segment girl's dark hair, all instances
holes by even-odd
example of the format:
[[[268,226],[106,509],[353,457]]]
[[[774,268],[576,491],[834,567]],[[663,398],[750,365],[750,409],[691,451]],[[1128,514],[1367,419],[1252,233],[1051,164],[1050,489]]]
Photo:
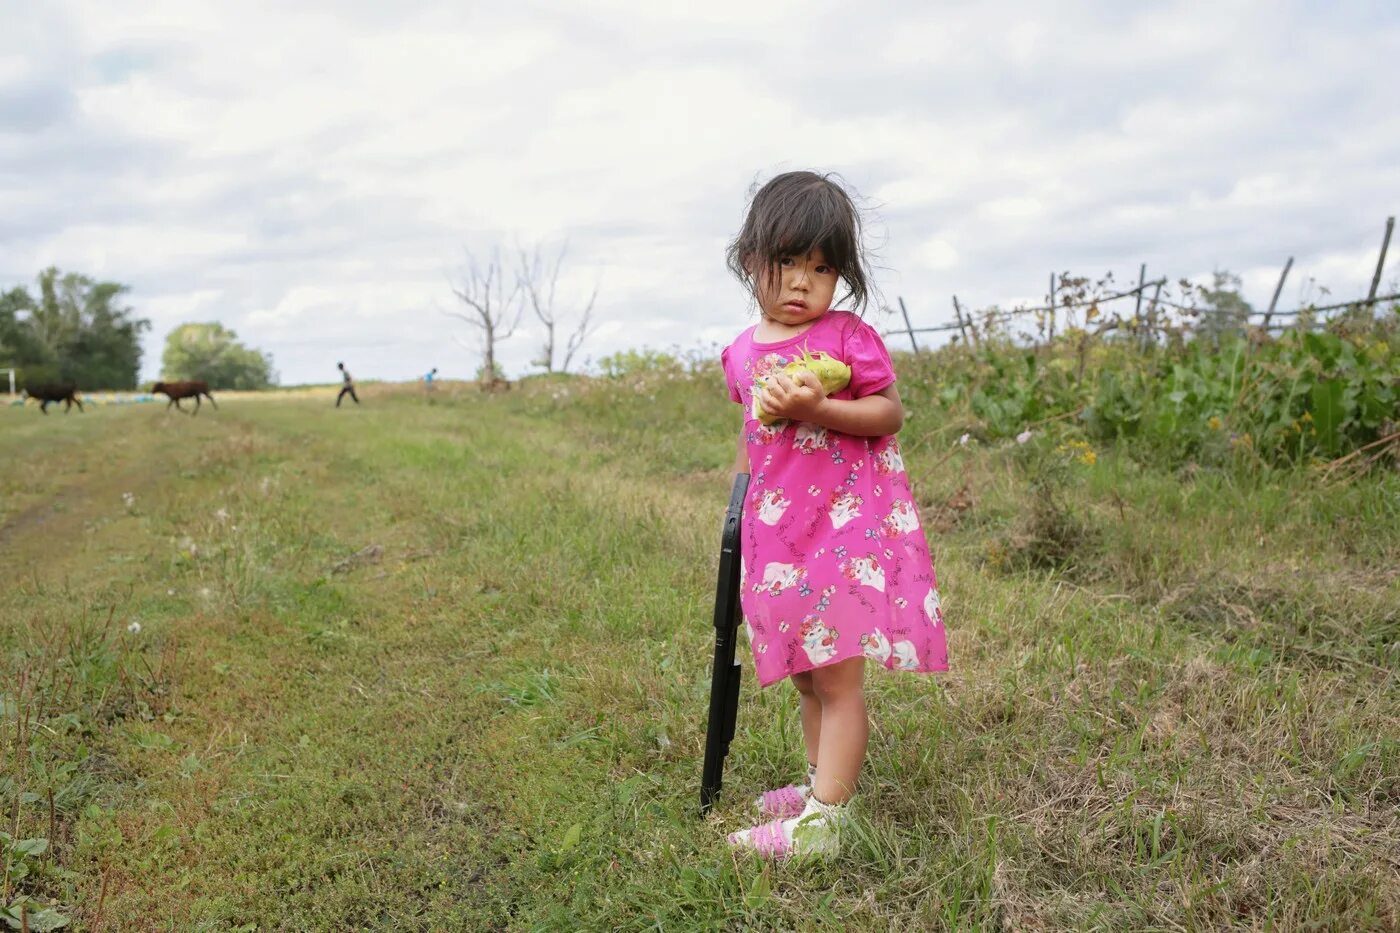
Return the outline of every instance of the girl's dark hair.
[[[784,257],[801,257],[818,248],[848,288],[841,300],[849,299],[856,310],[864,309],[872,294],[863,246],[861,217],[852,198],[833,176],[802,170],[778,175],[765,184],[752,197],[743,226],[726,251],[726,263],[731,272],[756,295],[758,272],[765,267],[774,272]]]

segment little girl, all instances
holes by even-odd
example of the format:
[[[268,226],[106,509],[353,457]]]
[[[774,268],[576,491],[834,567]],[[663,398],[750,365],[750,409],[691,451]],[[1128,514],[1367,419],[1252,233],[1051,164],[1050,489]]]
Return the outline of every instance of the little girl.
[[[867,750],[868,724],[862,683],[867,658],[895,671],[947,671],[945,632],[936,579],[896,437],[904,416],[888,352],[877,332],[853,312],[831,308],[838,283],[856,309],[864,308],[870,289],[859,214],[848,194],[827,176],[793,171],[773,178],[754,196],[742,229],[727,250],[728,266],[753,293],[761,317],[722,352],[722,360],[731,398],[744,406],[745,422],[739,436],[736,471],[753,474],[742,525],[741,604],[761,687],[790,676],[798,693],[808,765],[806,782],[767,792],[756,803],[764,823],[729,836],[730,844],[773,858],[834,851]],[[782,374],[784,364],[823,352],[851,367],[850,384],[828,395],[813,373]]]

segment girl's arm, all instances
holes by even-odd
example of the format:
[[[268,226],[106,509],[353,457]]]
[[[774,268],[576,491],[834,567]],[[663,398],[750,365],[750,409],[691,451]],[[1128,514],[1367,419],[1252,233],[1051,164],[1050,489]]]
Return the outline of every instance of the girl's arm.
[[[742,424],[738,438],[737,453],[734,468],[734,474],[745,473],[750,472],[750,465],[746,447],[746,434],[744,426]]]
[[[810,372],[803,372],[794,380],[780,373],[761,394],[761,404],[767,412],[780,417],[818,424],[828,429],[855,436],[875,437],[896,434],[902,426],[905,411],[894,383],[877,393],[856,400],[839,400],[827,398],[818,378]]]

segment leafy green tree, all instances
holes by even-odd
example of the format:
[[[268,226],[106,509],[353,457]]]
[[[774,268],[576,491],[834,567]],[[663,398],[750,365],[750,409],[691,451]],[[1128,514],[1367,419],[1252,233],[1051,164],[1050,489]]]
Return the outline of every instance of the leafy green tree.
[[[0,366],[19,369],[21,381],[50,381],[57,378],[56,356],[35,335],[28,322],[37,304],[25,288],[17,287],[0,294]]]
[[[236,333],[216,322],[182,324],[168,335],[162,359],[163,378],[170,380],[200,380],[208,382],[211,388],[244,390],[266,388],[274,383],[271,355],[246,347],[237,341]]]
[[[1198,336],[1215,343],[1226,337],[1243,335],[1253,308],[1239,293],[1243,281],[1239,276],[1225,270],[1218,270],[1213,273],[1213,281],[1210,287],[1197,287],[1202,302],[1200,323],[1197,329]]]
[[[38,275],[39,294],[37,299],[24,288],[14,288],[0,296],[0,359],[21,369],[26,382],[74,380],[81,389],[132,388],[136,383],[141,357],[140,334],[150,326],[148,320],[132,317],[132,309],[120,303],[129,287],[51,268]]]

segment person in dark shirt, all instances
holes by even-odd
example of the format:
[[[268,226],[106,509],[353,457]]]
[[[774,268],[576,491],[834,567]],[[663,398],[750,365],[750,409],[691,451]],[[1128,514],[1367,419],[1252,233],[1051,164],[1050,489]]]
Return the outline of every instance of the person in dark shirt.
[[[340,407],[341,402],[347,393],[358,406],[359,401],[355,391],[353,379],[343,362],[338,362],[337,367],[341,371],[343,378],[343,386],[337,397],[336,403],[336,407]]]

